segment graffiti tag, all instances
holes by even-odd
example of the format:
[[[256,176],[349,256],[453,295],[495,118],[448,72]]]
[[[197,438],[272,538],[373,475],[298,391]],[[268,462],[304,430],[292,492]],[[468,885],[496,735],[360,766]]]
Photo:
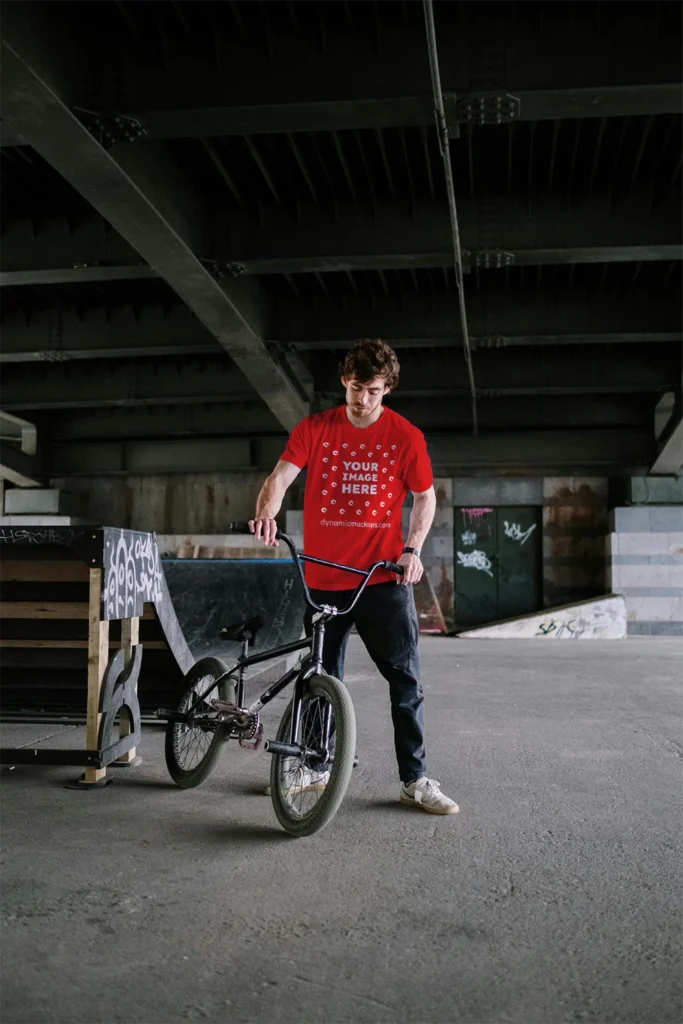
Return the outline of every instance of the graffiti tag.
[[[553,619],[540,624],[536,636],[552,636],[558,639],[565,635],[569,635],[572,638],[578,639],[585,631],[586,622],[582,619],[574,618],[570,620],[557,622]]]
[[[532,524],[526,531],[522,531],[521,527],[516,523],[509,524],[508,521],[504,521],[505,535],[511,539],[520,542],[520,546],[524,544],[531,534],[536,528],[536,524]]]
[[[461,535],[461,539],[464,546],[473,546],[476,542],[477,536],[476,532],[472,531],[466,531]]]
[[[484,552],[478,550],[474,550],[470,552],[457,552],[459,563],[462,567],[470,567],[484,572],[493,578],[492,566],[490,561]]]
[[[493,512],[493,508],[480,507],[482,508],[463,508],[462,511],[464,524],[468,526],[475,525],[481,526],[485,517]]]

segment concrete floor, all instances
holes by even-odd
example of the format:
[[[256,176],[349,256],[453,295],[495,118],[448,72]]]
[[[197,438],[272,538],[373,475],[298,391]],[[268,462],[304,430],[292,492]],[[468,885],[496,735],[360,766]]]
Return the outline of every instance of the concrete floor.
[[[170,785],[163,762],[161,730],[147,729],[143,739],[143,766],[117,775],[115,786],[84,794],[61,788],[74,769],[3,768],[3,978],[0,1017],[4,1024],[216,1021],[315,1024],[322,1022],[474,1022],[478,1024],[582,1022],[658,1024],[681,1021],[680,879],[681,765],[681,640],[645,638],[619,642],[426,640],[422,644],[431,772],[461,804],[461,815],[441,819],[398,805],[387,694],[357,642],[351,650],[348,679],[356,706],[361,760],[341,811],[327,830],[308,840],[293,841],[280,832],[268,799],[258,793],[267,775],[267,756],[228,748],[215,775],[197,791],[179,791]],[[36,728],[4,727],[4,742],[30,742]],[[81,741],[79,729],[46,741],[60,746]]]

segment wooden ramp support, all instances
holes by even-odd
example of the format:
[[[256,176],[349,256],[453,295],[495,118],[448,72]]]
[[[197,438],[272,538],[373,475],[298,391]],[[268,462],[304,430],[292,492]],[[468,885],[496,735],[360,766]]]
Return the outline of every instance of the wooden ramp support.
[[[140,618],[158,618],[169,645],[184,673],[193,662],[170,602],[154,535],[103,527],[51,528],[0,529],[0,581],[3,587],[0,614],[12,636],[0,639],[2,648],[87,649],[86,750],[27,749],[1,749],[0,763],[81,765],[85,772],[76,785],[92,789],[107,784],[107,766],[130,766],[139,762],[136,749],[140,738],[140,709],[136,690],[141,661]],[[110,622],[120,622],[120,641],[110,639]],[[85,600],[72,600],[79,592],[80,583]],[[87,629],[87,638],[77,639],[79,630]],[[43,592],[48,599],[36,600]],[[159,640],[153,646],[167,646]]]

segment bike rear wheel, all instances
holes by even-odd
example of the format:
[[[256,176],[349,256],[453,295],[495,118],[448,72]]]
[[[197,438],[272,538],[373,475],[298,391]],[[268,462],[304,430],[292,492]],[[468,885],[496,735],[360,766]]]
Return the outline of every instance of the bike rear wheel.
[[[310,836],[324,828],[335,815],[344,797],[350,780],[356,748],[356,720],[351,698],[344,684],[332,676],[318,675],[307,680],[306,691],[302,700],[298,743],[304,743],[307,736],[320,735],[326,710],[330,710],[334,723],[335,741],[334,752],[324,764],[317,762],[313,763],[304,755],[297,757],[273,753],[271,764],[271,796],[276,816],[286,832],[296,837]],[[292,705],[291,701],[282,718],[277,735],[279,742],[290,742]]]
[[[226,731],[220,726],[211,729],[194,724],[169,721],[166,728],[165,743],[165,755],[167,767],[174,782],[182,788],[192,788],[201,784],[209,775],[217,763]],[[213,687],[214,682],[228,670],[226,666],[219,658],[207,657],[198,660],[185,677],[186,687],[177,708],[178,713],[185,714],[196,702],[195,714],[205,715],[211,712],[208,700],[219,696],[218,688]]]

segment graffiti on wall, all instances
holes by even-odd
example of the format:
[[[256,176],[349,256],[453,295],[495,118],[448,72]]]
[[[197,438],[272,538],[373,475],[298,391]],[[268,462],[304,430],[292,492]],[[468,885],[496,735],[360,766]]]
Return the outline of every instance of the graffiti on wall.
[[[465,552],[457,551],[458,564],[463,567],[473,568],[484,572],[493,578],[492,566],[491,562],[485,553],[475,549],[476,550]]]
[[[513,540],[520,542],[520,546],[522,546],[536,528],[536,524],[532,524],[526,531],[522,531],[520,525],[516,523],[509,524],[505,519],[504,524],[505,536]]]
[[[466,531],[461,535],[461,539],[463,546],[472,546],[476,543],[477,537],[476,532],[472,531]]]
[[[535,636],[544,637],[551,637],[555,639],[578,639],[585,636],[595,638],[606,637],[610,630],[610,619],[607,612],[597,607],[593,607],[590,612],[590,617],[580,615],[571,617],[549,618],[545,621],[540,623]]]
[[[475,507],[471,508],[462,508],[463,523],[467,527],[475,525],[480,527],[485,524],[487,517],[493,513],[493,508],[483,507]]]

